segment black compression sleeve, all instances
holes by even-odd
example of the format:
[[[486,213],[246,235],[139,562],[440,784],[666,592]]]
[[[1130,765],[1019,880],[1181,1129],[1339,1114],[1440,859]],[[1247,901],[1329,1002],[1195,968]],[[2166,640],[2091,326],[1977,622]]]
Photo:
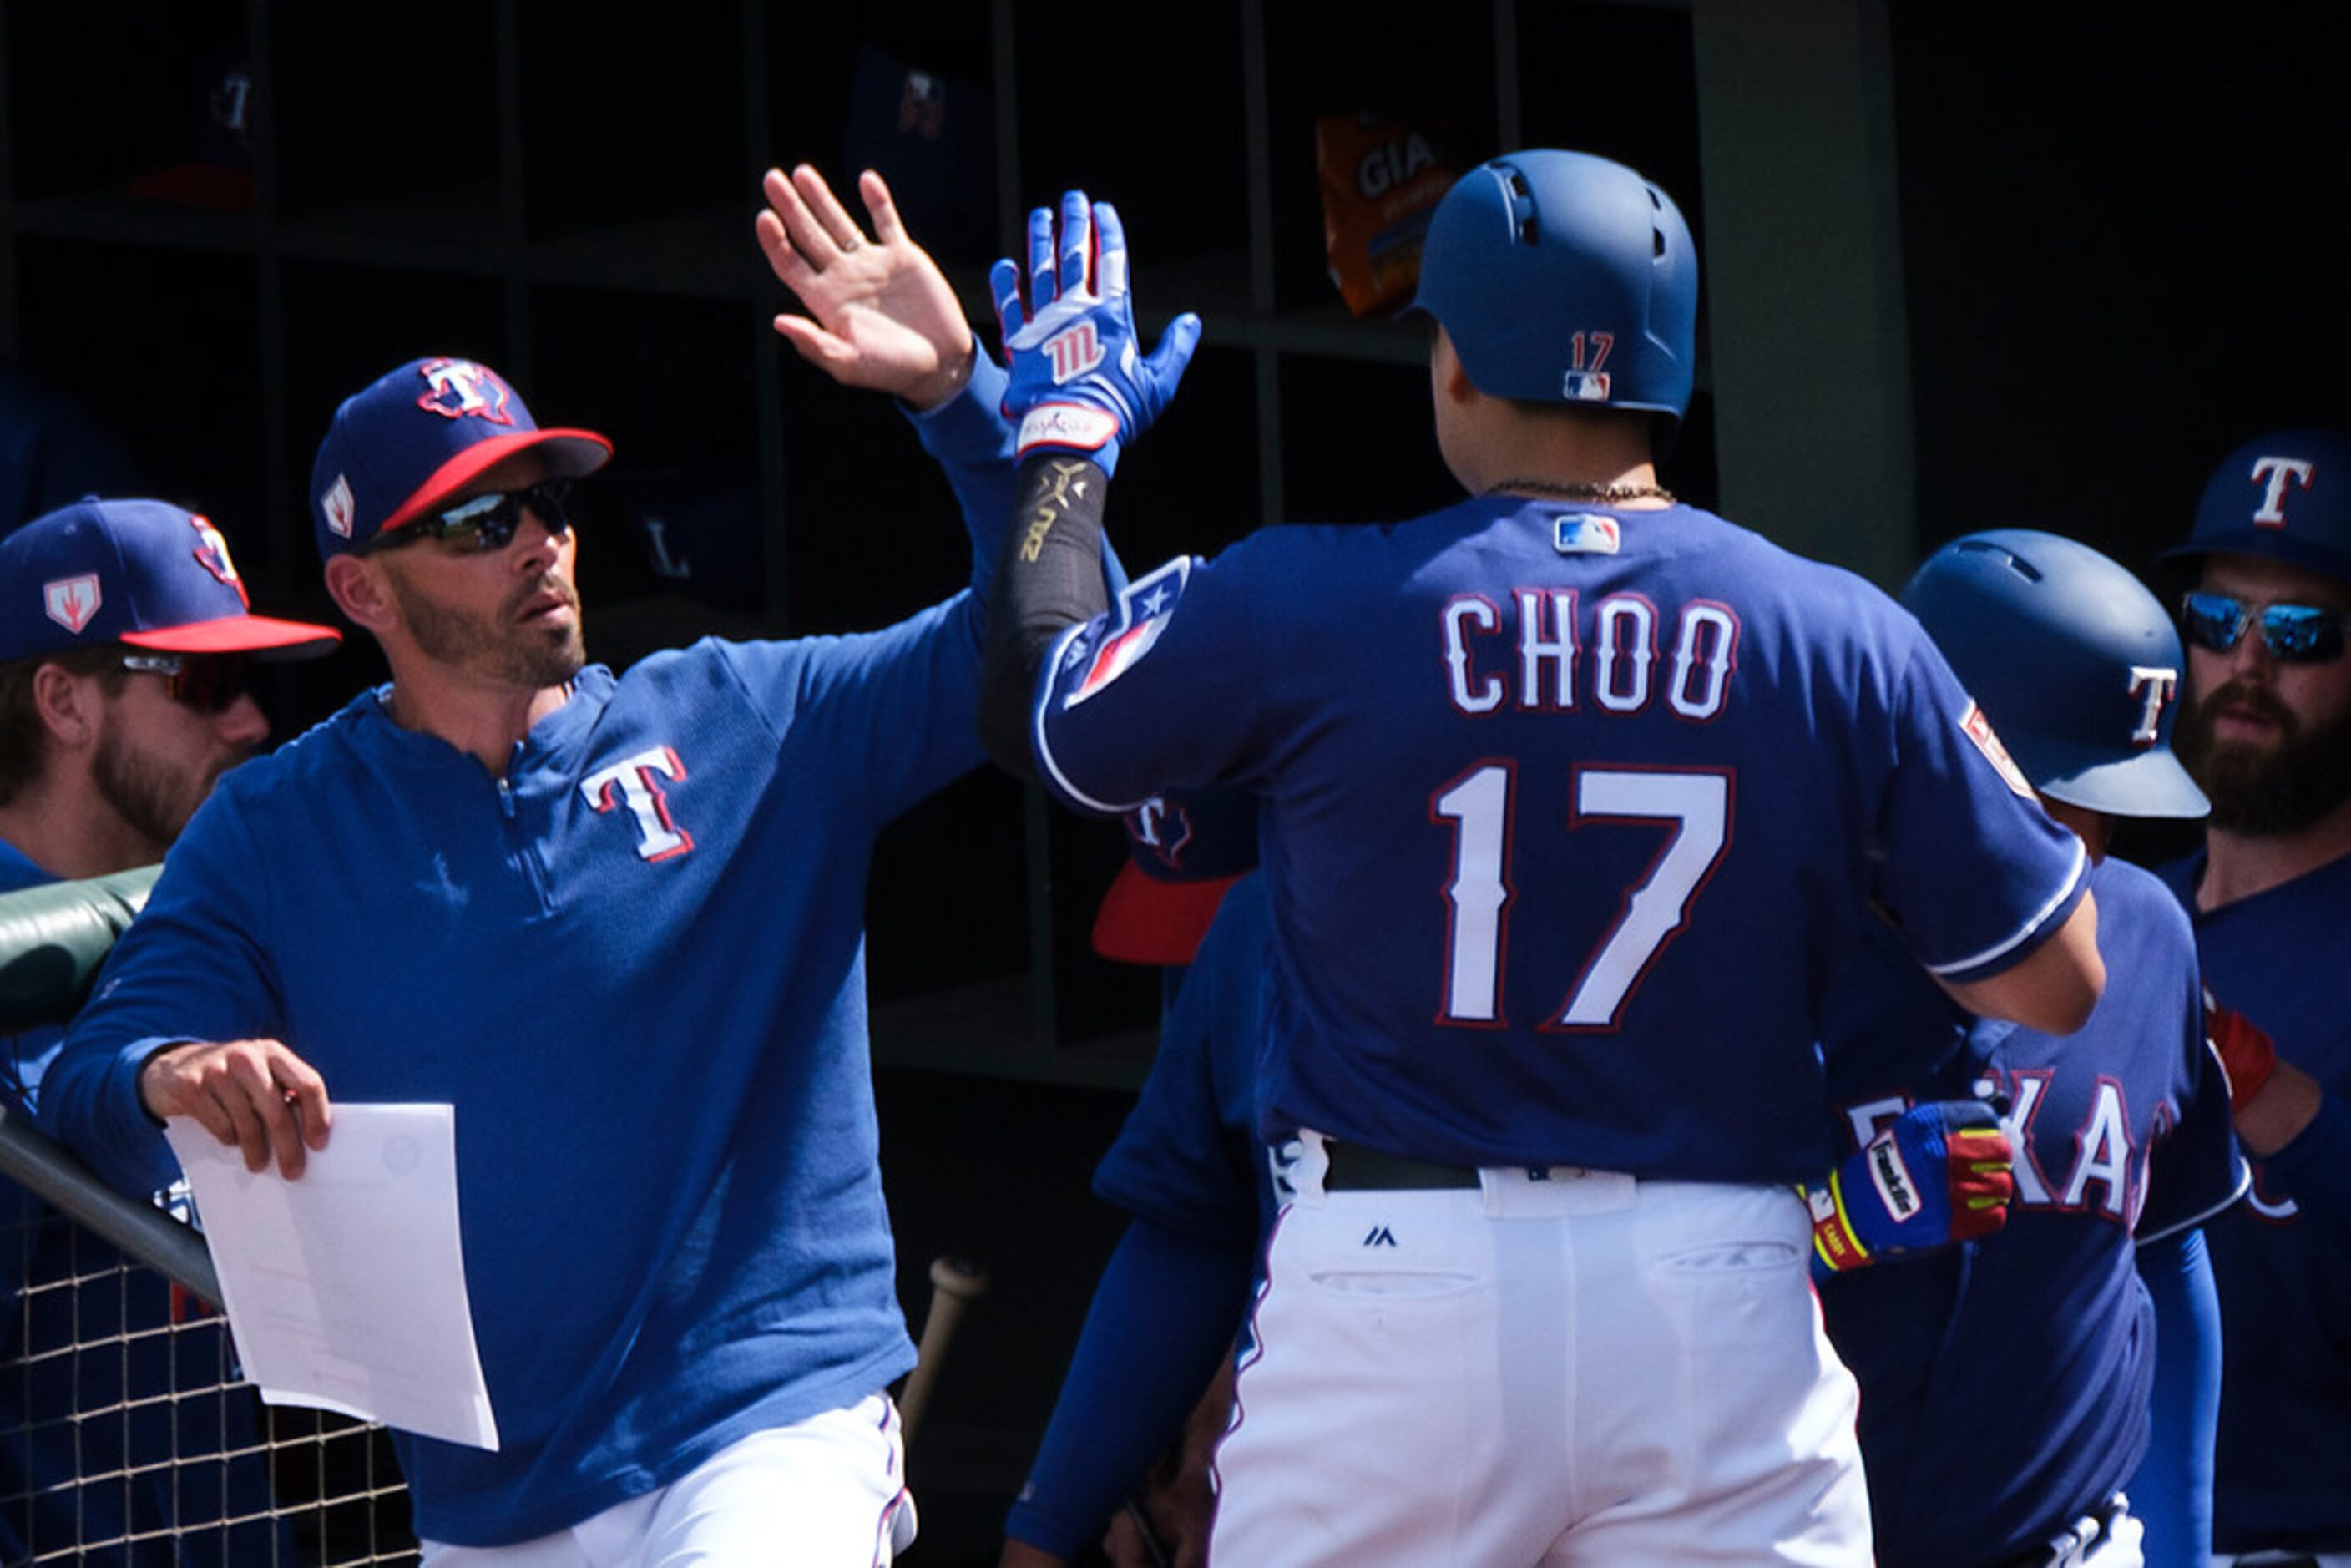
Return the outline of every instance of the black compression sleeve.
[[[996,572],[987,616],[979,718],[980,738],[998,767],[1025,779],[1036,776],[1029,744],[1029,721],[1040,666],[1063,629],[1091,619],[1108,605],[1102,564],[1102,516],[1108,488],[1106,476],[1092,461],[1053,453],[1030,459],[1019,471],[1013,523],[1007,532]]]

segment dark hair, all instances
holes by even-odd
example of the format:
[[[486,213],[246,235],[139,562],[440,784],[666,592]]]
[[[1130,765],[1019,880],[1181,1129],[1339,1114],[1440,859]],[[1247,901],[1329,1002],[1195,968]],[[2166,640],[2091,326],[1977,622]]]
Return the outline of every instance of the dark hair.
[[[76,675],[96,675],[109,696],[119,691],[129,678],[121,661],[124,650],[120,644],[110,643],[0,663],[0,807],[7,804],[39,774],[47,749],[47,730],[34,702],[34,679],[40,667],[54,664]]]

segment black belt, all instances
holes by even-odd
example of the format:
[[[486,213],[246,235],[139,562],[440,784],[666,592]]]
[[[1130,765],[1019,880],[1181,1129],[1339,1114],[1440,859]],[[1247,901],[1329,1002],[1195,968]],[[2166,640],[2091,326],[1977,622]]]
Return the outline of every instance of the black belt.
[[[2076,1546],[2068,1535],[2060,1544],[2056,1540],[2043,1542],[1988,1563],[1986,1568],[2043,1568],[2064,1560]],[[2097,1523],[2099,1532],[2096,1540],[2102,1542],[2109,1537],[2116,1519],[2128,1511],[2119,1495],[2111,1497],[2085,1516]]]
[[[1363,1145],[1325,1140],[1327,1167],[1322,1182],[1324,1191],[1377,1190],[1475,1189],[1481,1185],[1476,1169],[1405,1158]]]

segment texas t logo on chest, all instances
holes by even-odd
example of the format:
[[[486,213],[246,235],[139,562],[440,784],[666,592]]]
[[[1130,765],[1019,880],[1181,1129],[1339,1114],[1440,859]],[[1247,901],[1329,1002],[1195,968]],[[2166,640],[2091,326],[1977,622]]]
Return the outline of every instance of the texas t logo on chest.
[[[688,773],[674,750],[664,746],[647,748],[591,772],[580,783],[580,793],[593,810],[602,814],[625,807],[639,835],[637,852],[644,861],[655,862],[684,854],[694,847],[694,840],[671,817],[663,781],[682,782]]]

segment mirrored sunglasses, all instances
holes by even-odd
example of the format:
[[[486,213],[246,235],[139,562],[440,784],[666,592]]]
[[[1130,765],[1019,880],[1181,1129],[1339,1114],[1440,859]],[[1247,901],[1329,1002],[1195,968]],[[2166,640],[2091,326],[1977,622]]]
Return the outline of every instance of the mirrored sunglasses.
[[[252,661],[244,654],[191,654],[135,653],[124,654],[121,664],[126,670],[160,675],[165,680],[169,695],[175,701],[205,714],[218,714],[254,690]]]
[[[503,549],[517,532],[525,507],[537,516],[550,534],[561,534],[568,526],[566,505],[571,484],[566,479],[554,479],[517,491],[481,495],[378,536],[369,546],[370,549],[392,549],[426,538],[439,540],[459,553],[486,553]]]
[[[2345,653],[2344,616],[2341,612],[2306,605],[2271,604],[2256,609],[2234,596],[2198,591],[2184,596],[2181,619],[2184,636],[2189,644],[2220,653],[2234,649],[2251,625],[2258,623],[2262,643],[2271,657],[2283,664],[2315,664],[2334,661]]]

